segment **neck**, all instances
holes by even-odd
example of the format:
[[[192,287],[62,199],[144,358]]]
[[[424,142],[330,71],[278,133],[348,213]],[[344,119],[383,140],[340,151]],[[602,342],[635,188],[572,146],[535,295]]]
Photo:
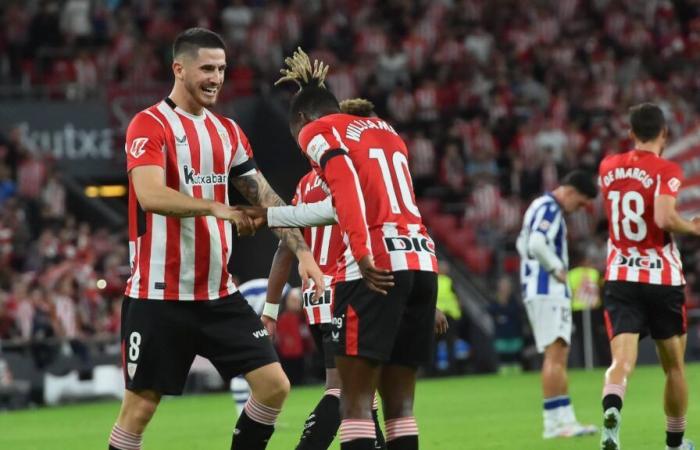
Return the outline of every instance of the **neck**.
[[[201,115],[204,109],[203,106],[196,102],[188,92],[182,87],[177,83],[176,83],[173,88],[170,94],[169,93],[169,98],[181,109],[191,114],[196,115]]]
[[[647,151],[656,154],[657,156],[661,154],[662,148],[660,144],[655,141],[643,142],[635,141],[635,150]]]
[[[564,191],[564,186],[560,186],[558,187],[552,191],[552,195],[559,204],[559,205],[563,205]]]

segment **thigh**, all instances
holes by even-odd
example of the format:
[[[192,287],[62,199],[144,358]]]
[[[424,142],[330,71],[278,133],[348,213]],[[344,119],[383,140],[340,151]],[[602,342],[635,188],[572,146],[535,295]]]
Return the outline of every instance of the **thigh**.
[[[335,288],[335,298],[333,324],[331,336],[337,356],[358,356],[380,362],[385,362],[390,358],[411,287],[412,281],[408,271],[394,272],[395,283],[386,296],[370,290],[362,280],[357,280],[338,283]]]
[[[126,388],[133,391],[142,390],[150,390],[162,394],[178,395],[182,393],[190,367],[195,355],[193,316],[190,305],[158,300],[139,300],[125,297],[122,308],[122,353]]]
[[[435,310],[437,298],[437,276],[434,272],[412,271],[411,275],[413,279],[412,288],[409,294],[389,361],[390,364],[394,364],[412,367],[416,367],[429,364],[432,359],[433,346],[435,338]]]
[[[333,369],[336,367],[335,362],[335,345],[332,340],[332,325],[329,323],[320,324],[310,325],[309,328],[316,347],[324,361],[324,367],[327,369]]]
[[[278,361],[272,342],[260,319],[250,306],[238,292],[228,297],[208,302],[200,312],[200,326],[197,349],[197,353],[209,359],[224,379],[228,380],[238,375],[243,374]]]
[[[639,283],[619,281],[608,281],[605,285],[603,293],[603,299],[605,311],[604,316],[609,339],[611,339],[620,334],[625,333],[638,334],[644,337],[649,331],[649,313],[645,299],[640,294]]]
[[[685,335],[687,331],[687,320],[684,290],[684,286],[674,286],[648,285],[643,288],[645,293],[646,301],[649,305],[649,325],[651,337],[655,340],[665,340],[675,336]]]

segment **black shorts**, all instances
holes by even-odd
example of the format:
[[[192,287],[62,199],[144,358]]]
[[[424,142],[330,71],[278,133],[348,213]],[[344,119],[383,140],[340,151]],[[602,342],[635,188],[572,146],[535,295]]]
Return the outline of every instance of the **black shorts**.
[[[126,387],[130,390],[149,389],[163,394],[178,395],[182,393],[191,365],[196,354],[209,359],[225,380],[278,361],[273,345],[261,321],[240,293],[236,293],[218,300],[198,302],[176,302],[157,300],[142,300],[125,297],[122,307],[121,333],[122,337],[122,357]]]
[[[318,323],[320,324],[309,325],[309,328],[316,347],[322,356],[324,361],[324,365],[326,369],[336,369],[335,360],[335,345],[332,340],[332,325],[329,323]]]
[[[336,354],[340,356],[359,356],[380,362],[415,367],[431,362],[434,337],[434,324],[437,293],[437,276],[434,272],[416,271],[396,271],[394,275],[394,287],[390,289],[387,295],[378,294],[370,290],[362,279],[336,284],[332,337],[333,341],[336,345]]]
[[[672,286],[622,281],[608,281],[605,285],[603,295],[606,328],[610,339],[621,333],[630,333],[639,334],[643,337],[649,335],[656,340],[661,340],[676,336],[685,334],[687,330],[687,321],[684,290],[684,286]]]

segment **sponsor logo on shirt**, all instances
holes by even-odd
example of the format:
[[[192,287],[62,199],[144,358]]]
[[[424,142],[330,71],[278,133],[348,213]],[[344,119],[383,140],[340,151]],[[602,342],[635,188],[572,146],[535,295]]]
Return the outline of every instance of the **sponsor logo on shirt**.
[[[424,237],[393,236],[384,238],[387,249],[390,252],[398,251],[405,252],[427,252],[431,254],[435,254],[435,247],[434,243],[431,239]]]
[[[304,307],[309,307],[316,306],[324,304],[331,304],[331,290],[329,289],[325,290],[323,295],[319,299],[315,300],[313,299],[315,291],[313,288],[304,292],[303,295]]]
[[[131,154],[134,158],[138,158],[144,154],[145,154],[145,146],[149,139],[147,138],[136,138],[131,142],[131,147],[127,150],[129,154]]]
[[[228,175],[226,174],[213,173],[207,174],[200,174],[198,173],[187,165],[183,165],[184,182],[188,185],[218,185],[222,184],[226,185],[228,181]]]
[[[661,258],[645,256],[627,256],[618,254],[612,264],[619,266],[624,266],[632,268],[655,270],[659,270],[663,268],[663,261]]]
[[[181,137],[175,136],[176,146],[182,146],[187,145],[187,137],[188,136],[184,135]]]

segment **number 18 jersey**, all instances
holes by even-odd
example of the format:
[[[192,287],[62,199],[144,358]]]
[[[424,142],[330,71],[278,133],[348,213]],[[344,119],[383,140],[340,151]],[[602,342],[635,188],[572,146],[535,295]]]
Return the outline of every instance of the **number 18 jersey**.
[[[372,255],[377,267],[394,271],[409,270],[438,272],[434,244],[424,226],[416,204],[407,160],[408,154],[405,143],[388,123],[381,119],[342,114],[329,114],[308,124],[301,130],[298,139],[301,148],[330,189],[341,229],[348,248],[339,259],[335,282],[355,280],[361,277],[357,263],[363,256]]]
[[[633,150],[628,152],[609,156],[602,161],[599,168],[599,177],[609,225],[609,235],[606,280],[637,282],[660,285],[671,285],[676,286],[685,284],[679,252],[671,234],[658,227],[654,220],[654,200],[659,195],[677,196],[683,181],[682,169],[675,163],[664,159],[649,151]]]

